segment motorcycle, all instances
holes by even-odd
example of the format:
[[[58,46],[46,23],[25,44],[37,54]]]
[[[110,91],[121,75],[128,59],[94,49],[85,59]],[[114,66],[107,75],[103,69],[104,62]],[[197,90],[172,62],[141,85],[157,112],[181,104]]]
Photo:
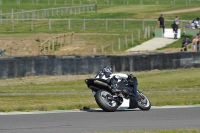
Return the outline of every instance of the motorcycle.
[[[119,73],[113,74],[112,71],[111,67],[107,66],[106,66],[93,78],[85,79],[85,83],[86,83],[88,88],[92,90],[92,93],[95,98],[96,102],[101,109],[107,112],[113,112],[117,110],[118,109],[131,109],[138,108],[142,110],[148,110],[152,107],[150,101],[145,94],[138,90],[138,85],[137,78],[131,74],[125,74]]]

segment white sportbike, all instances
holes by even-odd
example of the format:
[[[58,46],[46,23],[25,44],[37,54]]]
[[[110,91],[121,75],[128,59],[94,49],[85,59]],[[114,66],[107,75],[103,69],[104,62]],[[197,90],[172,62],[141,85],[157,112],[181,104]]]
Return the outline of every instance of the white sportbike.
[[[117,110],[118,109],[131,109],[138,108],[142,110],[148,110],[151,108],[151,104],[149,100],[145,94],[138,90],[138,85],[137,78],[131,74],[126,74],[118,73],[114,74],[112,73],[112,69],[110,67],[106,66],[93,78],[86,79],[85,82],[90,89],[91,89],[96,101],[96,102],[100,108],[107,112],[113,112]]]

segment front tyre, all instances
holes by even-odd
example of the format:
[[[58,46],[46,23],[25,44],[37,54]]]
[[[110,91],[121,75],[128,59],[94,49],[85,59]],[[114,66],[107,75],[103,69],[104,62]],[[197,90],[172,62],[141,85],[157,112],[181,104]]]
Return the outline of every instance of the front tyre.
[[[138,108],[142,110],[146,110],[146,111],[150,109],[151,108],[151,104],[149,100],[142,92],[138,91],[137,90],[138,98]]]
[[[113,97],[110,92],[109,92],[105,90],[98,90],[96,94],[95,95],[95,99],[97,103],[100,108],[107,112],[112,112],[116,111],[119,105],[118,104],[113,98]]]

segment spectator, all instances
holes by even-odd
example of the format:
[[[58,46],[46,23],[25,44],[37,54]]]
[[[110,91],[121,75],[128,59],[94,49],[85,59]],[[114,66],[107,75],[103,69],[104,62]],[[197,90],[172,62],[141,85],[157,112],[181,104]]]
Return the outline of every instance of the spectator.
[[[192,42],[190,41],[188,36],[185,36],[185,37],[182,42],[182,45],[183,51],[187,51],[187,45]],[[181,51],[182,51],[182,50],[181,49]]]
[[[188,21],[188,24],[186,24],[185,28],[190,28],[195,29],[195,27],[194,23],[191,22],[193,21]]]
[[[4,50],[3,52],[0,48],[0,55],[3,56],[4,56]]]
[[[195,18],[197,19],[195,20],[194,21],[195,28],[199,28],[199,18]]]
[[[198,35],[194,37],[192,41],[193,46],[192,47],[192,51],[195,52],[199,51],[199,34],[196,34]]]
[[[163,28],[163,34],[164,36],[165,28],[164,15],[162,13],[158,19],[158,28]]]
[[[172,25],[173,30],[174,34],[174,39],[177,39],[178,30],[179,20],[179,16],[176,16],[173,24]]]
[[[197,52],[199,52],[199,47],[200,49],[199,45],[200,41],[200,34],[198,32],[197,36],[198,40],[197,41]]]

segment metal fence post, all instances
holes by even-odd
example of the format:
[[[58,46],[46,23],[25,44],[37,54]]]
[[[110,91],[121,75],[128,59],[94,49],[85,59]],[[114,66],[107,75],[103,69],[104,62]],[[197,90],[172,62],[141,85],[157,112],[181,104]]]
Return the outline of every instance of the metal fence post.
[[[12,29],[14,32],[14,19],[10,20],[12,21]]]
[[[29,19],[29,13],[26,13],[26,18]]]
[[[148,27],[148,38],[152,37],[151,36],[151,30],[149,25]]]
[[[70,31],[70,17],[68,20],[68,28]]]
[[[31,19],[31,30],[33,30],[33,19]]]
[[[85,17],[83,20],[83,30],[85,30]]]
[[[48,27],[50,31],[51,29],[51,19],[48,19]]]
[[[14,10],[12,8],[11,15],[11,19],[15,18],[14,17],[13,14]]]
[[[74,8],[74,15],[76,15],[76,8]]]
[[[147,38],[147,27],[145,27],[144,36],[144,38]]]
[[[123,30],[125,30],[125,19],[123,19]]]
[[[134,40],[133,33],[131,33],[131,37],[132,45],[134,45]]]
[[[145,23],[143,18],[142,20],[142,26],[143,32],[145,29]]]
[[[138,40],[140,40],[140,30],[138,30]]]
[[[121,50],[121,46],[119,45],[121,45],[120,42],[120,38],[118,38],[118,50],[120,51]]]
[[[36,18],[35,17],[35,11],[32,11],[32,19]]]
[[[56,9],[56,14],[58,17],[58,9]]]
[[[106,31],[108,29],[108,25],[107,18],[105,20]]]
[[[54,10],[52,8],[51,12],[52,10],[52,17],[54,14]]]
[[[95,4],[95,11],[97,14],[97,4]]]
[[[47,17],[47,10],[45,8],[44,12],[44,16]]]
[[[93,48],[93,52],[96,53],[96,48]]]
[[[79,15],[81,11],[80,10],[80,6],[78,9],[78,13]]]
[[[8,22],[8,14],[6,14],[6,22]]]
[[[68,8],[65,9],[65,14],[68,14]]]
[[[24,19],[24,11],[23,8],[21,12],[22,12],[21,16],[23,22]]]
[[[54,38],[52,40],[52,50],[55,51],[55,49]]]
[[[0,24],[2,24],[2,9],[0,9]]]
[[[113,53],[114,50],[113,45],[113,41],[111,44],[111,50]]]
[[[72,9],[70,7],[70,16],[72,13]]]
[[[125,43],[127,49],[127,36],[125,36]]]

